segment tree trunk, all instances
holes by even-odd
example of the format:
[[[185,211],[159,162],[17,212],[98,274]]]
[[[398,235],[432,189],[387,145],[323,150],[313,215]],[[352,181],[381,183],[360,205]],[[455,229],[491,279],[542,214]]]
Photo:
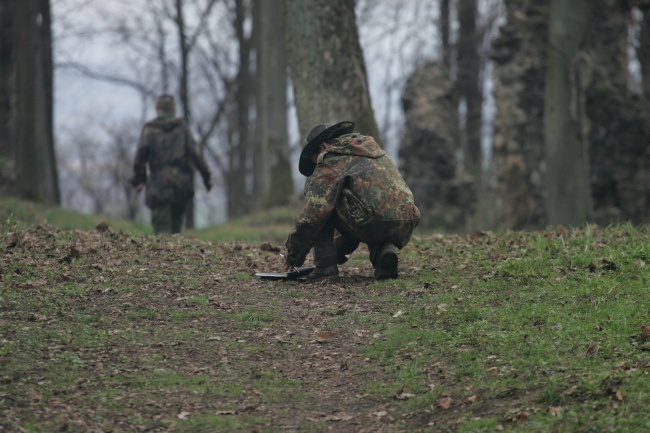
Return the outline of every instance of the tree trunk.
[[[479,44],[480,38],[476,27],[477,13],[477,0],[458,0],[459,30],[459,38],[457,50],[458,54],[458,67],[457,90],[459,100],[465,107],[465,121],[461,131],[461,140],[463,149],[465,169],[479,185],[481,180],[482,162],[481,137],[482,111],[481,60],[479,53]]]
[[[255,163],[256,208],[266,208],[288,203],[294,192],[291,170],[289,141],[287,127],[287,65],[284,35],[284,27],[277,24],[283,22],[283,0],[267,0],[262,2],[255,2],[256,55],[257,91],[256,143],[257,149],[254,155]]]
[[[458,163],[457,158],[458,114],[454,96],[455,84],[449,77],[449,71],[443,64],[429,63],[417,69],[409,78],[402,96],[402,101],[405,117],[405,131],[399,151],[400,167],[406,182],[410,185],[421,214],[423,227],[452,232],[466,230],[469,217],[469,212],[475,199],[470,178],[457,170]]]
[[[579,78],[576,68],[583,58],[591,8],[591,0],[551,0],[549,24],[549,50],[546,73],[545,106],[545,147],[547,168],[545,182],[547,196],[546,205],[549,223],[576,226],[583,224],[588,220],[590,203],[586,150],[587,143],[584,136],[585,114],[579,101],[582,93],[577,82]]]
[[[246,36],[244,27],[247,11],[243,0],[236,0],[234,26],[239,44],[239,70],[236,81],[235,102],[235,125],[236,133],[233,138],[229,177],[230,181],[229,189],[230,193],[228,214],[231,219],[248,214],[250,210],[250,192],[247,184],[250,174],[249,166],[250,150],[249,134],[250,122],[249,113],[253,83],[250,70],[250,59],[251,43],[250,38]]]
[[[643,90],[644,97],[650,101],[650,5],[647,9],[643,10],[643,20],[641,21],[640,44],[638,55],[642,70]]]
[[[544,82],[547,52],[548,16],[548,5],[537,2],[522,2],[518,0],[505,0],[507,19],[493,45],[490,55],[495,64],[493,72],[494,94],[497,114],[494,125],[493,163],[496,179],[492,226],[497,228],[534,229],[543,227],[545,223],[545,213],[543,175],[544,149],[543,111],[544,101]]]
[[[452,61],[450,35],[451,20],[450,5],[450,0],[440,0],[440,23],[441,43],[442,65],[447,71],[451,72],[452,68]]]
[[[182,116],[189,126],[191,116],[188,80],[189,76],[189,62],[190,48],[187,42],[186,27],[184,13],[183,0],[176,0],[175,5],[175,22],[178,36],[180,59],[180,66],[179,89],[181,104]],[[193,229],[195,217],[195,202],[193,198],[188,201],[186,214],[185,225],[186,229]],[[160,46],[164,47],[164,41],[162,41]],[[165,52],[161,50],[161,55]]]
[[[616,0],[592,0],[593,6],[592,17],[591,50],[582,67],[581,75],[588,78],[583,84],[590,127],[588,131],[590,144],[591,183],[594,207],[594,220],[600,224],[608,224],[621,220],[643,223],[650,221],[650,137],[650,100],[631,95],[627,86],[627,28],[631,12],[626,5]]]
[[[0,1],[0,8],[0,194],[7,194],[14,189],[15,174],[14,167],[15,156],[13,143],[15,142],[15,97],[14,93],[15,87],[15,74],[13,36],[15,21],[15,14],[13,10],[18,1]]]
[[[13,52],[22,54],[13,58],[15,65],[15,136],[16,180],[15,191],[21,197],[56,204],[60,201],[54,151],[52,124],[52,60],[50,24],[49,1],[29,0],[20,2],[13,10],[16,24],[13,28]]]
[[[314,124],[348,120],[356,123],[356,131],[380,139],[377,125],[371,105],[363,56],[359,42],[354,10],[355,0],[285,0],[287,48],[301,137],[305,138]]]

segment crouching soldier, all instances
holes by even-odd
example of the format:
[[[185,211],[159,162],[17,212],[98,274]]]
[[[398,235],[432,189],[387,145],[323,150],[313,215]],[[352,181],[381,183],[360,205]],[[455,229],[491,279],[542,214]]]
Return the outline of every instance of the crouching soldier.
[[[161,95],[156,101],[157,118],[145,124],[137,149],[134,164],[134,175],[130,182],[138,193],[146,186],[145,202],[151,209],[154,234],[169,233],[179,233],[182,228],[188,202],[194,197],[194,168],[197,168],[202,176],[205,187],[209,192],[211,188],[211,173],[189,129],[184,120],[175,118],[175,101],[171,95]],[[149,175],[147,175],[147,164],[149,168]]]
[[[285,271],[302,265],[312,247],[315,269],[309,276],[310,281],[338,278],[338,264],[345,263],[349,254],[356,250],[360,242],[367,244],[374,269],[374,277],[379,280],[398,277],[398,251],[408,243],[414,228],[420,223],[420,213],[414,203],[413,196],[394,163],[370,136],[354,133],[354,122],[345,121],[335,124],[320,124],[313,127],[309,133],[299,161],[299,171],[308,178],[305,187],[305,203],[286,242]]]

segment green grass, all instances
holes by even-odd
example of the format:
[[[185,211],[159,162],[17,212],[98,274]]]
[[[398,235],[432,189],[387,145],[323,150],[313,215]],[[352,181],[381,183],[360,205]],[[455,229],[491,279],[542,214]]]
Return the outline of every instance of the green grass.
[[[428,283],[413,306],[403,302],[393,310],[404,310],[402,315],[374,326],[383,335],[365,350],[367,355],[392,371],[392,382],[369,388],[372,394],[388,396],[405,387],[417,395],[404,406],[405,411],[424,412],[446,395],[451,395],[456,406],[466,407],[466,397],[474,394],[483,406],[514,396],[523,401],[530,417],[535,414],[535,422],[522,427],[520,431],[546,431],[559,425],[561,431],[572,431],[582,425],[598,431],[641,431],[650,426],[650,415],[644,408],[650,404],[647,341],[640,347],[634,336],[641,334],[641,326],[650,324],[649,273],[645,262],[650,245],[646,231],[629,226],[620,226],[594,236],[590,227],[565,236],[554,233],[499,233],[490,236],[489,242],[479,241],[461,255],[443,259],[444,264],[427,276]],[[436,262],[455,250],[455,245],[433,245],[420,260]],[[462,432],[493,428],[495,419],[465,423]],[[548,415],[549,407],[564,407],[561,418]],[[409,282],[407,289],[418,289],[418,282]],[[619,399],[615,391],[635,397]],[[464,388],[453,387],[454,382],[463,382]],[[466,265],[463,258],[469,256],[473,262]],[[438,364],[439,372],[432,371],[431,366]],[[597,412],[587,416],[586,412],[598,408]],[[435,385],[427,389],[427,381]]]
[[[66,229],[93,230],[102,222],[116,231],[121,230],[127,233],[138,234],[152,234],[151,225],[133,222],[115,218],[108,218],[101,216],[83,214],[65,209],[60,207],[25,201],[9,197],[0,197],[0,221],[12,221],[24,226],[46,223],[59,228]],[[236,219],[217,226],[189,232],[187,233],[202,240],[218,242],[234,242],[238,241],[255,242],[270,242],[276,244],[284,243],[299,209],[295,206],[290,206],[273,208],[257,214]]]
[[[130,232],[99,233],[91,223],[84,232],[39,225],[40,219],[24,221],[5,215],[0,224],[3,252],[0,261],[0,428],[9,431],[182,431],[353,431],[418,432],[567,431],[642,432],[650,429],[650,237],[646,228],[626,225],[531,232],[492,232],[467,235],[417,235],[400,254],[400,280],[373,281],[366,254],[358,253],[342,268],[342,277],[335,285],[261,281],[252,277],[253,269],[268,267],[277,254],[260,246],[277,227],[290,223],[286,209],[273,217],[234,222],[230,231],[202,231],[193,236],[156,237]]]
[[[115,231],[120,230],[129,233],[151,233],[150,226],[115,218],[108,218],[101,216],[83,214],[65,209],[61,207],[50,206],[34,202],[24,201],[9,197],[0,197],[0,221],[10,221],[19,222],[21,226],[25,226],[46,223],[59,228],[66,229],[92,230],[103,222],[107,224]]]
[[[260,213],[230,221],[225,224],[200,230],[196,232],[196,236],[201,239],[209,241],[236,241],[284,243],[288,234],[292,227],[299,210],[296,206],[289,207],[279,207],[270,209]]]

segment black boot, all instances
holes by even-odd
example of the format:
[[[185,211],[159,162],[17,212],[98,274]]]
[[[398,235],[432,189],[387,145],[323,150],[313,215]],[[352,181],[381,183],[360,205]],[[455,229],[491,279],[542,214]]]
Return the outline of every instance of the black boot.
[[[393,243],[387,243],[382,245],[378,258],[376,259],[374,275],[375,279],[379,280],[388,279],[394,279],[398,278],[398,258],[397,249]]]
[[[317,282],[322,281],[326,279],[332,281],[338,279],[339,274],[338,270],[338,266],[335,264],[328,266],[317,266],[308,276],[308,280],[311,282]]]

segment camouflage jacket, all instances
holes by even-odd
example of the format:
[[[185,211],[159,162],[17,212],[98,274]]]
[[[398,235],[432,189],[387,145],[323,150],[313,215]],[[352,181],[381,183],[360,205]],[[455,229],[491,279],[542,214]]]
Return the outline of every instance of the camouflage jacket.
[[[194,194],[193,177],[195,167],[199,170],[205,183],[210,181],[210,171],[189,129],[183,119],[177,119],[167,116],[162,116],[145,124],[136,153],[134,165],[134,176],[131,181],[134,186],[146,183],[146,205],[151,206],[180,202],[192,198]],[[147,173],[147,163],[149,167],[149,177]]]
[[[308,252],[314,245],[319,232],[327,221],[333,216],[345,220],[347,227],[361,227],[376,221],[412,221],[415,227],[420,221],[420,214],[414,202],[412,193],[402,178],[395,164],[377,144],[372,137],[354,133],[338,137],[330,147],[319,155],[314,173],[308,178],[305,187],[305,203],[286,242],[287,252],[287,263],[296,266],[302,265]]]

